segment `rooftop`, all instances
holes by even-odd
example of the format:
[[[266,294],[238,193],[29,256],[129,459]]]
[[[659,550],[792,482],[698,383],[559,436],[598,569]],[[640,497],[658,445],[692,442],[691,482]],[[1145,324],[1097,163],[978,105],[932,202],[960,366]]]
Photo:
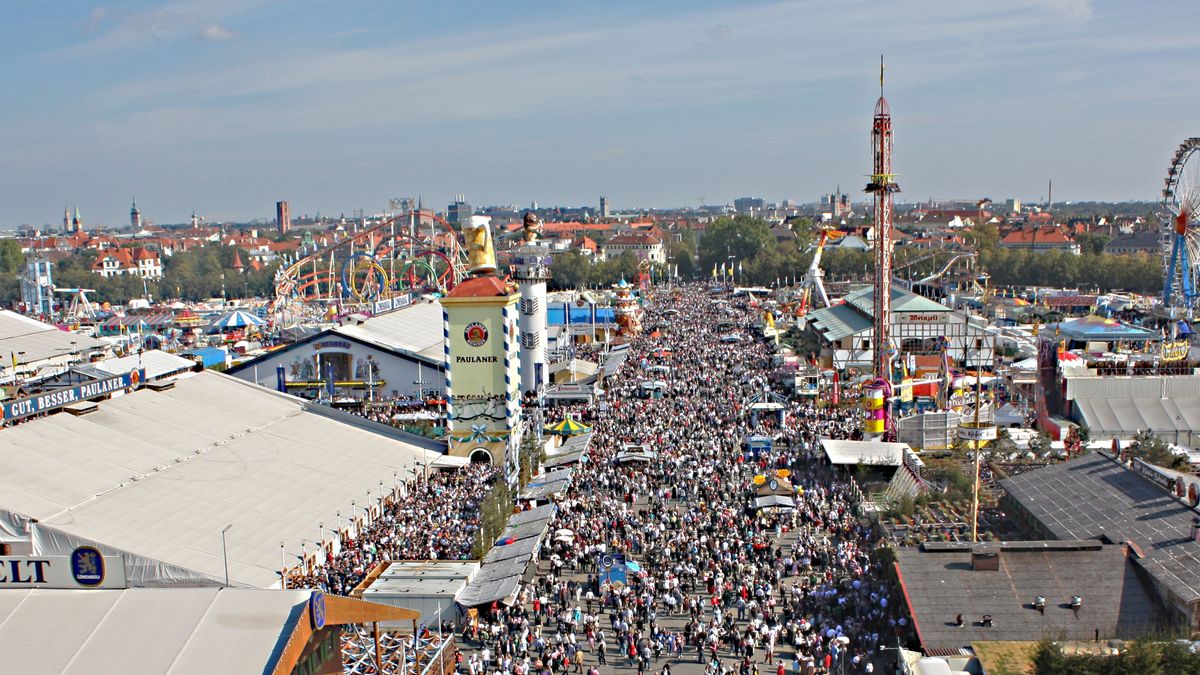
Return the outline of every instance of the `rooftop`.
[[[96,411],[82,416],[59,413],[0,430],[0,541],[19,541],[29,532],[39,553],[50,555],[91,541],[107,554],[123,554],[131,582],[140,585],[187,582],[202,585],[219,583],[224,577],[221,530],[232,523],[227,536],[230,579],[236,585],[267,588],[278,583],[282,540],[289,565],[298,561],[303,539],[311,539],[319,521],[333,527],[337,512],[348,513],[352,498],[364,508],[368,492],[377,500],[381,481],[389,490],[396,474],[403,476],[420,461],[430,462],[439,455],[407,442],[398,430],[207,370],[162,391],[143,389],[101,403]]]
[[[64,331],[54,326],[9,310],[0,310],[0,354],[9,355],[17,355],[22,365],[56,357],[63,357],[75,352],[104,348],[106,343],[86,335]],[[5,367],[11,367],[11,363],[6,363]]]
[[[459,284],[447,294],[446,298],[470,298],[507,296],[509,293],[503,280],[494,276],[488,275],[468,278]]]
[[[310,591],[283,591],[263,592],[239,589],[193,588],[185,589],[71,590],[0,590],[0,616],[6,617],[0,629],[0,648],[5,655],[5,671],[17,673],[66,673],[269,672],[293,631],[299,612],[311,595]]]
[[[1158,612],[1152,593],[1144,586],[1130,562],[1127,546],[1085,542],[1017,542],[1012,544],[976,546],[973,550],[994,553],[998,559],[997,570],[973,569],[971,544],[898,548],[897,561],[902,587],[924,649],[962,648],[976,641],[1036,641],[1046,636],[1058,639],[1092,639],[1098,628],[1101,638],[1140,636],[1156,627]],[[1045,613],[1039,612],[1033,604],[1038,595],[1045,598]],[[1070,608],[1071,596],[1080,596],[1082,603],[1077,613]],[[983,615],[991,615],[992,626],[982,626]],[[964,626],[956,626],[957,615],[963,615]]]
[[[1187,603],[1200,601],[1200,544],[1189,538],[1191,525],[1197,513],[1182,502],[1147,479],[1104,454],[1098,452],[1000,481],[1003,488],[1051,535],[1059,539],[1098,539],[1135,544],[1146,556],[1134,560],[1161,584]]]
[[[442,307],[438,303],[418,301],[413,304],[394,311],[376,315],[356,323],[335,327],[332,332],[389,350],[415,354],[440,363],[445,361]]]

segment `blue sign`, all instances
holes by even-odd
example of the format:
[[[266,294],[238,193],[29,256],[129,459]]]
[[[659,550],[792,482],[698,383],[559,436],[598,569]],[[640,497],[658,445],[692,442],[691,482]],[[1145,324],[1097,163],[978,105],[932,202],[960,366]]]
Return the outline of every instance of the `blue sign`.
[[[326,625],[326,610],[324,594],[320,591],[313,591],[309,600],[309,610],[312,627],[315,630],[320,630]]]
[[[627,568],[625,554],[621,553],[610,554],[609,553],[600,554],[599,563],[600,572],[599,579],[599,583],[622,584],[627,584]]]
[[[42,413],[124,389],[138,386],[145,378],[145,370],[135,370],[128,373],[34,396],[3,403],[3,422],[11,421]]]
[[[87,546],[82,546],[75,549],[70,556],[71,572],[73,578],[79,585],[87,587],[95,587],[103,584],[105,573],[104,559],[100,551],[93,547]]]

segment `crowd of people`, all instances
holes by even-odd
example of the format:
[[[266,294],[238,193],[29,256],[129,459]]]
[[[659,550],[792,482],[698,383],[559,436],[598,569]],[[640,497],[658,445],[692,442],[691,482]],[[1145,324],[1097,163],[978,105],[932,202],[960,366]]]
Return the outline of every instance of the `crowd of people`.
[[[641,672],[668,672],[687,662],[714,673],[871,672],[885,660],[879,647],[893,644],[907,627],[877,553],[877,532],[855,513],[856,487],[822,461],[818,443],[820,437],[848,438],[860,427],[855,412],[822,409],[811,402],[788,401],[781,418],[751,415],[751,405],[769,390],[772,351],[752,329],[758,310],[726,295],[713,296],[700,286],[688,286],[678,298],[660,292],[646,307],[647,323],[667,328],[635,339],[620,373],[605,382],[604,404],[570,408],[572,417],[594,427],[587,462],[577,465],[571,486],[560,497],[551,531],[570,530],[574,540],[556,538],[541,550],[538,574],[511,605],[497,603],[466,626],[461,671],[473,675],[599,671],[618,664]],[[795,496],[794,509],[755,510],[756,478],[784,470]],[[624,583],[611,583],[600,561],[603,553],[622,553],[635,562]],[[647,446],[654,454],[650,462],[618,463],[617,454],[627,445]],[[668,384],[662,398],[647,398],[640,385],[650,368]],[[773,438],[771,450],[753,455],[743,441],[751,434]]]
[[[298,567],[289,580],[289,587],[317,588],[333,594],[346,595],[358,585],[378,562],[385,560],[470,560],[480,521],[480,504],[499,475],[498,466],[475,463],[459,469],[430,471],[408,482],[394,495],[386,500],[382,514],[360,527],[348,527],[333,546],[323,549],[323,559],[306,571]]]

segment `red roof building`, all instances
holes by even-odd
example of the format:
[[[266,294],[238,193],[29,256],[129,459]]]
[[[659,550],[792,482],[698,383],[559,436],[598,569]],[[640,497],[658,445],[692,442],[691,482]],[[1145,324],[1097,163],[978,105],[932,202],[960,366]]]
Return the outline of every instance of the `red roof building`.
[[[999,241],[999,247],[1010,250],[1024,250],[1036,252],[1055,251],[1067,252],[1076,255],[1080,255],[1080,247],[1068,234],[1058,227],[1034,227],[1015,230],[1008,234]]]
[[[661,234],[656,229],[625,232],[611,237],[602,247],[605,258],[618,257],[626,253],[632,253],[635,257],[658,263],[666,263],[666,253]]]
[[[126,274],[151,279],[161,278],[163,272],[162,263],[158,254],[144,248],[139,247],[130,249],[114,248],[104,250],[96,259],[91,268],[92,272],[107,278]]]

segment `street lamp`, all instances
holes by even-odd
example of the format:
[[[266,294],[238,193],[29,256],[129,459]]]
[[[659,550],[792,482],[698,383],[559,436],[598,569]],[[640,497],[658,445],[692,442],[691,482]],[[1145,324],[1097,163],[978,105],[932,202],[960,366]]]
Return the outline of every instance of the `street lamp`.
[[[229,569],[227,553],[226,538],[226,534],[233,526],[233,522],[224,527],[221,531],[222,547],[222,551],[224,563],[225,581],[225,587],[229,588]]]

